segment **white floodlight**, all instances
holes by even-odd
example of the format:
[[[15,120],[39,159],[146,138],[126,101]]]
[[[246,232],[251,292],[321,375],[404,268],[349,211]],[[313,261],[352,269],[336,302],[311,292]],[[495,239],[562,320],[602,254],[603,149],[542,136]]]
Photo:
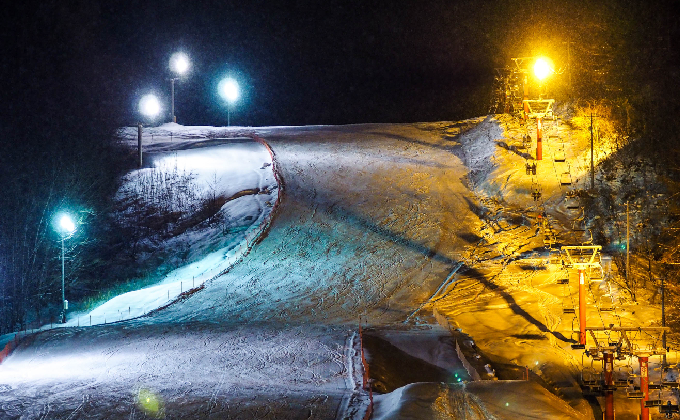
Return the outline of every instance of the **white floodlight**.
[[[59,220],[59,226],[64,234],[69,235],[74,233],[76,229],[76,225],[75,224],[69,215],[65,214],[64,213]]]
[[[180,75],[185,74],[188,70],[190,66],[190,62],[188,57],[185,53],[181,52],[177,52],[172,55],[170,59],[170,69],[175,73]]]
[[[61,322],[66,323],[66,312],[68,309],[68,302],[65,298],[65,256],[64,241],[72,235],[76,230],[76,225],[68,214],[65,213],[58,217],[57,227],[61,234],[61,257],[62,279],[62,298],[63,310],[61,314]]]
[[[151,94],[147,94],[140,99],[139,106],[139,111],[144,115],[152,118],[156,116],[160,113],[161,109],[160,103],[155,95]]]
[[[218,92],[221,97],[230,103],[235,102],[239,97],[239,88],[238,84],[234,79],[230,78],[225,78],[220,81],[218,85]]]

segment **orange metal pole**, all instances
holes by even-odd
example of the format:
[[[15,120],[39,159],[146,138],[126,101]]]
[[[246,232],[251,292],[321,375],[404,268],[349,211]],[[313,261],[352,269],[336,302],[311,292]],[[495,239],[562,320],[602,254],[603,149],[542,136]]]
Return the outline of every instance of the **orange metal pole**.
[[[542,161],[542,125],[541,118],[537,116],[537,137],[536,156],[536,160],[540,161],[541,159]]]
[[[585,292],[585,288],[584,271],[581,269],[578,270],[579,280],[579,309],[580,327],[579,342],[582,346],[586,344],[586,311]]]
[[[523,89],[524,87],[524,94],[523,99],[527,101],[529,93],[528,83],[528,79],[526,75],[524,77]],[[525,121],[528,117],[529,111],[527,102],[523,102],[523,109],[524,113],[523,117]]]
[[[641,420],[649,420],[649,408],[645,407],[645,402],[649,400],[649,383],[648,360],[648,356],[638,356],[639,363],[640,367],[640,388],[643,394],[643,397],[641,401]]]
[[[603,357],[604,368],[605,390],[605,420],[614,420],[614,408],[613,385],[613,353],[609,352],[604,352]]]

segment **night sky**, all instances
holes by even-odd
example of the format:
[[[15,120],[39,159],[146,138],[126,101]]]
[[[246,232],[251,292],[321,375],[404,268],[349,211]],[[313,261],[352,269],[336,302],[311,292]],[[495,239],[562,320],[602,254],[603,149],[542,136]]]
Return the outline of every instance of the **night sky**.
[[[483,27],[489,19],[478,16],[477,2],[297,1],[221,1],[185,2],[168,0],[163,2],[72,1],[52,1],[3,7],[3,44],[10,47],[3,68],[4,79],[13,79],[10,95],[39,103],[44,97],[56,103],[37,105],[36,111],[80,113],[81,106],[90,106],[95,117],[109,114],[124,124],[136,121],[136,103],[142,94],[151,91],[161,96],[167,111],[170,107],[169,58],[174,51],[185,51],[192,59],[192,71],[176,84],[176,113],[181,124],[226,125],[226,108],[215,93],[220,76],[231,74],[243,85],[244,96],[233,109],[234,125],[338,124],[360,122],[404,122],[436,120],[477,115],[486,108],[488,87],[496,57],[489,55],[489,34]],[[480,91],[484,100],[471,104],[469,98]],[[81,103],[62,104],[70,99]]]
[[[510,57],[550,53],[560,67],[566,66],[566,40],[572,41],[573,50],[595,58],[622,43],[613,36],[625,36],[639,15],[650,11],[664,18],[673,2],[615,1],[460,0],[384,1],[161,1],[49,1],[15,2],[0,9],[2,43],[5,57],[0,68],[4,89],[4,103],[11,103],[3,114],[9,122],[29,112],[49,118],[60,117],[133,124],[138,120],[137,102],[143,93],[154,92],[161,96],[169,120],[169,55],[181,49],[192,59],[192,71],[176,84],[176,113],[181,124],[226,125],[226,107],[216,94],[216,83],[227,73],[239,79],[245,95],[233,108],[234,125],[284,125],[435,121],[477,116],[486,113],[494,68],[508,65]],[[638,24],[655,28],[658,18],[655,14]]]

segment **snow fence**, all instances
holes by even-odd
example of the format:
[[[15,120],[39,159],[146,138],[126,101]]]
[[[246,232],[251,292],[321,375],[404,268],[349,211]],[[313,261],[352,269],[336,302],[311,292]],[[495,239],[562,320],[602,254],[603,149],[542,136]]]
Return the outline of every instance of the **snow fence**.
[[[269,229],[274,217],[279,212],[279,206],[284,190],[284,184],[280,174],[275,154],[269,145],[260,137],[255,134],[246,135],[264,146],[270,156],[272,163],[272,171],[278,186],[278,191],[276,199],[272,205],[272,211],[267,214],[259,225],[248,232],[234,254],[234,260],[222,271],[197,285],[193,279],[187,279],[186,284],[188,290],[184,290],[184,282],[180,280],[178,288],[174,290],[168,289],[166,303],[142,315],[131,315],[130,309],[126,318],[124,311],[112,312],[109,318],[108,313],[103,315],[103,324],[117,323],[134,319],[149,315],[175,304],[181,303],[193,294],[204,288],[206,282],[212,281],[228,272],[245,257]],[[23,334],[17,333],[14,338],[10,340],[0,352],[0,364],[5,360],[18,345],[19,341],[27,336],[38,332],[55,328],[88,326],[102,324],[101,320],[93,324],[92,315],[88,317],[77,317],[76,324],[67,325],[50,323],[51,324],[31,330],[26,330]]]

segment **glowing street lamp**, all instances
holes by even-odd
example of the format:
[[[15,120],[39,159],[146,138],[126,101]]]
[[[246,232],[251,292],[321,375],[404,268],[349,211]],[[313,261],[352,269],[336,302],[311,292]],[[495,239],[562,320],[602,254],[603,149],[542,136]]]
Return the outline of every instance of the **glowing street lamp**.
[[[228,127],[230,124],[230,116],[231,104],[237,100],[240,95],[238,83],[232,78],[228,77],[220,81],[218,85],[218,93],[223,99],[227,101],[228,115]]]
[[[177,52],[172,55],[170,59],[170,68],[173,72],[179,76],[184,75],[188,70],[190,66],[190,62],[188,57],[185,53],[181,52]],[[176,122],[175,109],[174,102],[174,82],[180,77],[170,78],[171,84],[171,106],[172,122]]]
[[[153,118],[159,114],[161,109],[160,103],[158,99],[155,95],[151,94],[147,94],[142,97],[139,103],[139,110],[141,114],[149,118]]]
[[[540,57],[536,59],[534,66],[534,73],[537,78],[541,81],[548,77],[548,76],[554,72],[547,58]]]
[[[542,96],[541,90],[542,92],[541,82],[554,72],[551,60],[544,57],[539,57],[535,59],[533,70],[534,70],[534,74],[539,81],[539,101]],[[537,139],[536,160],[542,160],[542,126],[541,117],[537,115]]]
[[[65,298],[65,260],[64,239],[71,237],[76,230],[76,225],[68,214],[61,214],[58,218],[57,225],[57,229],[61,236],[62,254],[61,252],[62,266],[62,300],[63,308],[61,316],[61,322],[66,323],[66,312],[68,309],[68,302]]]
[[[160,103],[158,99],[155,95],[151,94],[147,94],[142,97],[139,103],[139,112],[144,116],[149,119],[154,119],[161,111],[161,107]],[[140,169],[142,166],[142,134],[143,126],[142,122],[138,122],[138,162]]]

